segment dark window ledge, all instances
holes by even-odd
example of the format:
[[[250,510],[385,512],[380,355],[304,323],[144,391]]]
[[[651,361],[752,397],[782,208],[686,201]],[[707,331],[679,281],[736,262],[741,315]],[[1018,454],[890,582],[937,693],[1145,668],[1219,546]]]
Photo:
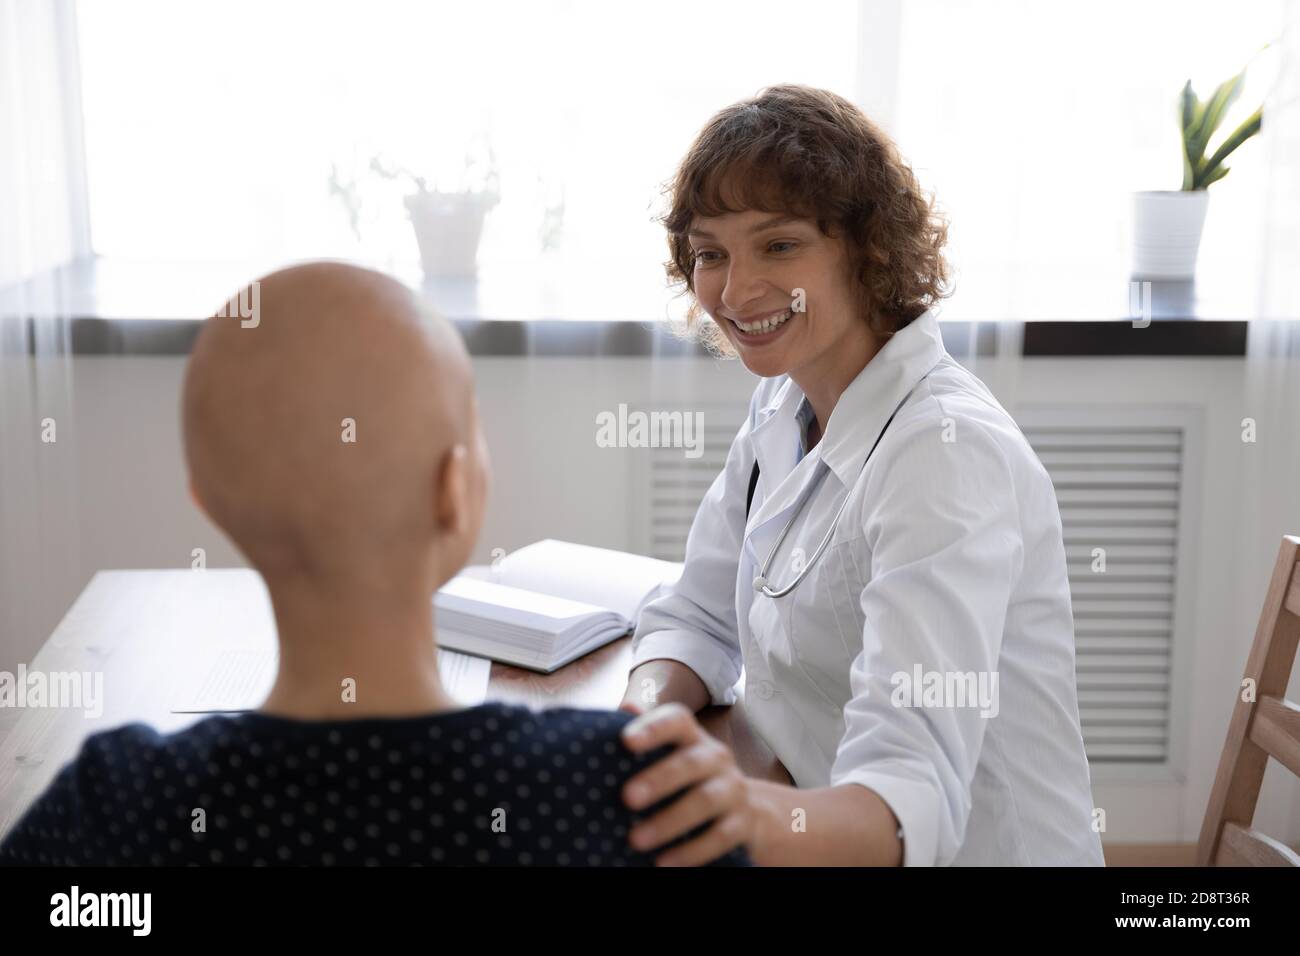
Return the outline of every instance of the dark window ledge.
[[[1154,321],[1147,328],[1134,327],[1130,321],[1032,321],[1023,323],[1023,357],[1190,356],[1245,356],[1248,325],[1247,321],[1168,320]],[[602,322],[549,320],[508,321],[454,320],[473,356],[597,357],[602,356],[705,356],[705,350],[647,322],[620,321]],[[198,333],[200,324],[197,319],[141,320],[81,317],[70,320],[70,346],[73,355],[187,355]],[[955,358],[996,355],[997,323],[940,322],[946,348]]]
[[[979,303],[977,292],[943,303],[940,325],[948,351],[957,358],[994,355],[1003,330],[1020,337],[1024,357],[1203,356],[1244,357],[1250,321],[1296,321],[1289,317],[1263,317],[1232,306],[1233,296],[1210,296],[1209,289],[1232,288],[1221,284],[1200,289],[1192,282],[1152,282],[1143,319],[1126,314],[1130,282],[1079,278],[1073,283],[1055,282],[1039,297],[1029,288],[1018,288],[1016,300],[1032,305],[1014,310]],[[38,323],[53,315],[67,320],[68,346],[75,355],[185,355],[191,350],[203,316],[248,278],[269,270],[229,264],[169,264],[90,259],[77,261],[20,284],[0,288],[0,320],[27,322],[29,343],[35,342]],[[542,289],[535,273],[513,287],[508,280],[426,280],[398,275],[456,324],[473,356],[704,356],[700,346],[677,338],[653,314],[665,311],[666,293],[657,289],[630,296],[622,284],[603,289],[558,288],[546,278]],[[614,302],[643,317],[599,319],[603,303]]]

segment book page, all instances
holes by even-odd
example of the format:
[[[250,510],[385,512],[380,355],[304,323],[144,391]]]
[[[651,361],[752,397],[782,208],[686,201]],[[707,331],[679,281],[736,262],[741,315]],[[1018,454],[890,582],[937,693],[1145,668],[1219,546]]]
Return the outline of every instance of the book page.
[[[457,575],[435,593],[434,604],[439,611],[532,629],[545,634],[558,634],[567,630],[574,622],[590,616],[604,613],[606,608],[540,590],[519,588],[490,581]]]
[[[680,576],[683,565],[644,556],[550,539],[546,539],[505,555],[493,569],[500,584],[570,599],[610,609],[630,622],[635,622],[641,607],[660,592],[664,585],[674,583]]]

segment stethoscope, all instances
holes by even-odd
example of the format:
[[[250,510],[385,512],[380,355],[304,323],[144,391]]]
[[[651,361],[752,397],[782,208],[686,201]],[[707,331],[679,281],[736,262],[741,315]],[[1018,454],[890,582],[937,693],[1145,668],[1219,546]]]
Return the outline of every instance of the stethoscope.
[[[788,595],[805,578],[809,570],[820,558],[829,545],[842,514],[852,496],[850,488],[834,517],[829,528],[811,558],[796,570],[796,576],[790,584],[782,588],[773,588],[768,584],[767,575],[773,559],[809,500],[830,469],[823,468],[806,493],[801,498],[794,512],[769,552],[753,582],[754,591],[774,599]],[[932,372],[932,367],[906,394],[888,418],[870,449],[855,481],[859,480],[869,460],[894,418],[921,382]]]

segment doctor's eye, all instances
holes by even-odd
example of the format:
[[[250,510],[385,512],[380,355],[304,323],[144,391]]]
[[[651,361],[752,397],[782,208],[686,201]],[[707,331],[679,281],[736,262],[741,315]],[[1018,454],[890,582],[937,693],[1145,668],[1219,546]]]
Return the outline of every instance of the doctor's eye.
[[[797,242],[785,240],[779,240],[768,244],[769,251],[780,253],[781,252],[791,251],[798,246]],[[787,249],[777,249],[778,246],[790,247]]]
[[[720,257],[720,253],[713,250],[702,250],[693,252],[694,261],[698,264],[710,264],[718,260],[712,257]]]

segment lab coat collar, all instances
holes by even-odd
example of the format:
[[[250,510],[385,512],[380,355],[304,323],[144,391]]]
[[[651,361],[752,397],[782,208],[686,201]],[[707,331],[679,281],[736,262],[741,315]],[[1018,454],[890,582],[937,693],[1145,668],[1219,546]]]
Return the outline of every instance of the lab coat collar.
[[[830,417],[818,446],[822,458],[846,487],[858,478],[864,461],[888,420],[908,392],[946,355],[936,317],[932,311],[927,311],[891,337],[840,396]]]
[[[767,404],[760,409],[751,435],[766,495],[750,517],[749,528],[755,529],[791,508],[824,463],[845,487],[856,481],[871,446],[905,394],[946,355],[935,314],[929,310],[891,337],[840,396],[817,446],[798,463],[794,463],[795,445],[799,439],[798,410],[805,397],[801,388],[788,376]]]
[[[751,438],[760,472],[764,495],[758,505],[751,510],[749,528],[756,528],[791,506],[800,490],[808,484],[808,477],[814,474],[820,460],[815,449],[796,464],[795,458],[800,432],[797,415],[805,394],[791,379],[786,378],[767,405],[758,411],[758,420],[751,432]],[[797,480],[789,480],[791,473],[799,473]]]

